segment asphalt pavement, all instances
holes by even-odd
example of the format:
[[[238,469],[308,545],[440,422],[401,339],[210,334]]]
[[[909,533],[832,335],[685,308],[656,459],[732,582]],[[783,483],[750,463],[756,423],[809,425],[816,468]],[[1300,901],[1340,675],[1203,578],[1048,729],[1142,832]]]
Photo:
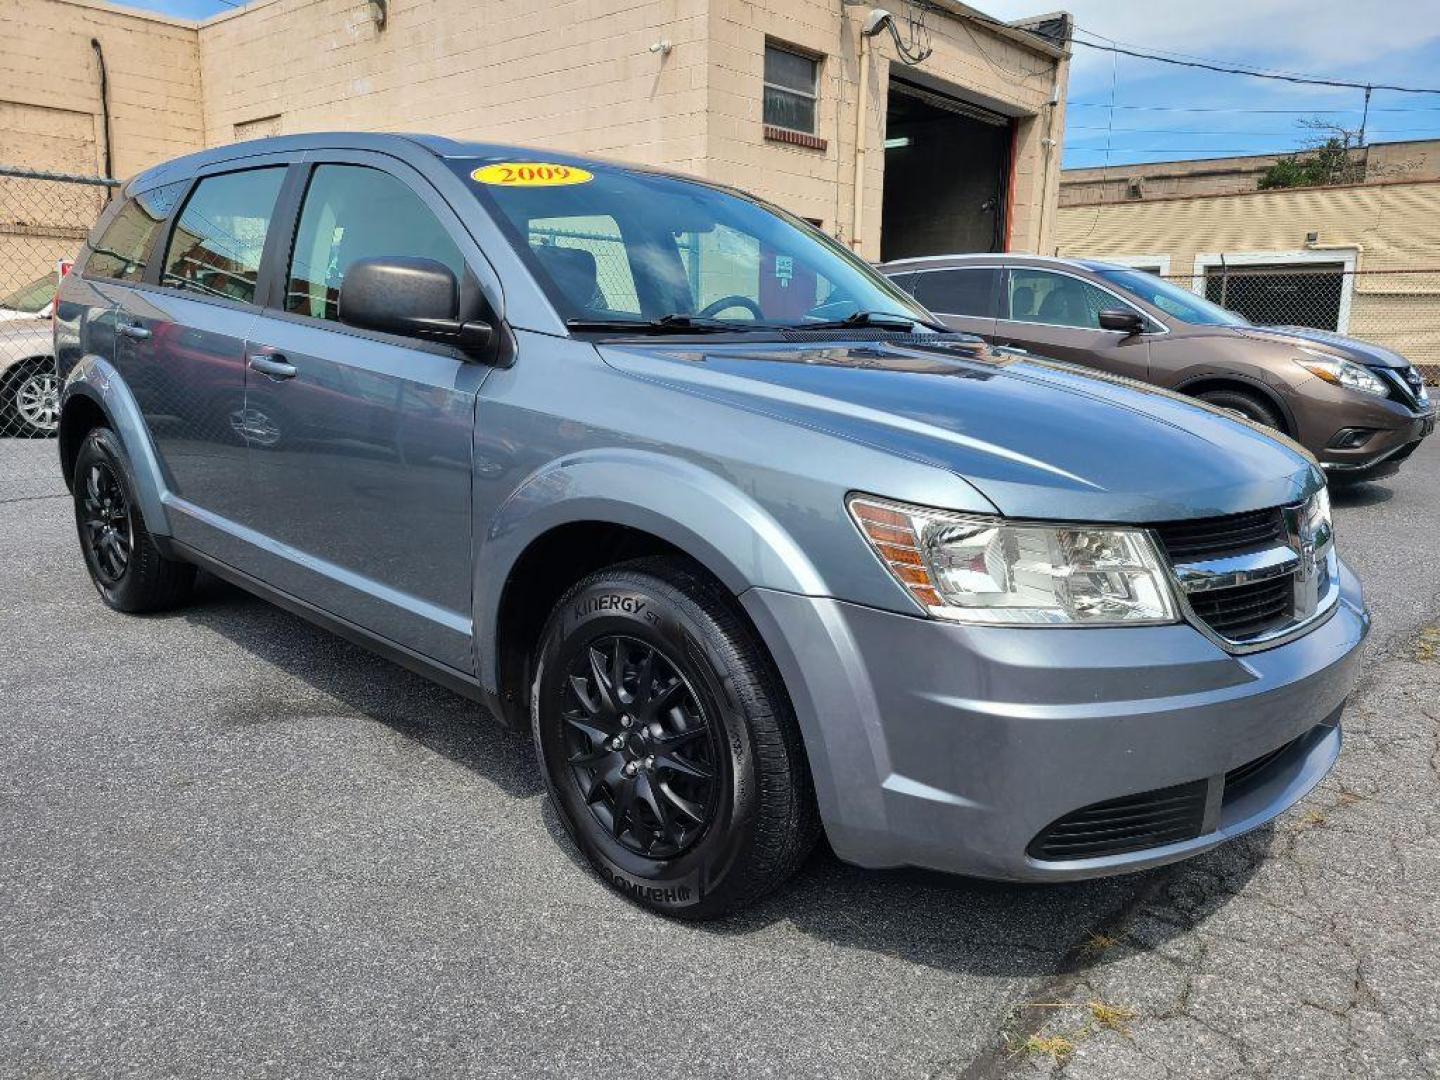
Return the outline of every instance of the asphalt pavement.
[[[785,893],[732,920],[703,926],[666,922],[622,902],[585,868],[553,817],[526,739],[503,733],[461,699],[212,579],[187,610],[138,619],[104,609],[86,578],[49,443],[0,445],[0,1077],[835,1077],[985,1078],[1043,1073],[1080,1077],[1437,1075],[1440,1065],[1440,942],[1436,736],[1440,720],[1440,584],[1440,440],[1432,440],[1397,477],[1336,497],[1337,541],[1364,581],[1377,620],[1339,769],[1316,795],[1270,828],[1177,868],[1094,883],[1018,888],[921,873],[858,871],[820,852]]]

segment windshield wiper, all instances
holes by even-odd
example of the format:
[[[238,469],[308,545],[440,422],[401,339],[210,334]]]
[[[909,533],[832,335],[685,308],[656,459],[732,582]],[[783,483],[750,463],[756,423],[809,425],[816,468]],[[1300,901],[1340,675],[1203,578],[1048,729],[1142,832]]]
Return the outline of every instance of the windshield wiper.
[[[842,319],[794,324],[790,329],[817,330],[840,330],[858,328],[909,330],[916,326],[920,326],[943,333],[953,333],[950,328],[928,320],[909,316],[896,312],[860,310]]]
[[[574,318],[566,320],[567,329],[582,331],[608,331],[631,332],[640,334],[748,332],[752,330],[775,330],[776,325],[760,322],[740,322],[675,313],[670,313],[654,319],[608,319]]]

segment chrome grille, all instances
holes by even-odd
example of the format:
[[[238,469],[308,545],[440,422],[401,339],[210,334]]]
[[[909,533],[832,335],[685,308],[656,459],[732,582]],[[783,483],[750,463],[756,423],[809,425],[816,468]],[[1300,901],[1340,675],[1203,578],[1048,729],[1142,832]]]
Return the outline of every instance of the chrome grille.
[[[1255,548],[1270,546],[1285,542],[1286,530],[1282,511],[1278,507],[1220,517],[1163,523],[1153,527],[1172,562],[1176,563],[1224,557]]]
[[[1305,519],[1300,506],[1275,507],[1210,518],[1163,523],[1151,527],[1154,535],[1168,557],[1190,620],[1232,651],[1248,651],[1281,641],[1331,607],[1337,597],[1332,576],[1333,551],[1328,530],[1307,539],[1300,535]]]

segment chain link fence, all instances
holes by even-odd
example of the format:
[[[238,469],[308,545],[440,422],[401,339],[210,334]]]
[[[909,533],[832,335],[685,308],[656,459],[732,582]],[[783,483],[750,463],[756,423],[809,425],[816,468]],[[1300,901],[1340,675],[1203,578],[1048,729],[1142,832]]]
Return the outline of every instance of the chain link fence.
[[[52,352],[50,314],[59,275],[76,253],[108,199],[115,182],[99,178],[50,173],[0,166],[0,440],[53,438],[57,427],[57,383]]]
[[[1349,270],[1339,261],[1333,264],[1210,265],[1197,268],[1193,275],[1166,277],[1258,325],[1305,327],[1354,337],[1394,351],[1413,363],[1432,385],[1440,382],[1440,269]]]

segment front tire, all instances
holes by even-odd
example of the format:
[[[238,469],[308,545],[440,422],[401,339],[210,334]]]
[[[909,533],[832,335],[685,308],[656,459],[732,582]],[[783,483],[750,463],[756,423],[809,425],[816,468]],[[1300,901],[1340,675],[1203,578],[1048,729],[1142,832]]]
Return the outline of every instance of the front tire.
[[[164,557],[148,531],[134,497],[134,484],[123,446],[113,431],[102,427],[89,431],[77,455],[72,487],[76,523],[82,552],[93,583],[106,604],[116,610],[129,613],[156,611],[175,607],[188,598],[195,575],[195,566]]]
[[[1239,390],[1218,389],[1200,393],[1196,397],[1215,407],[1234,414],[1258,424],[1281,432],[1285,431],[1283,422],[1274,406],[1256,395]]]
[[[563,823],[592,866],[613,887],[644,907],[673,917],[712,919],[746,905],[779,886],[803,863],[820,831],[811,781],[794,717],[769,657],[722,589],[678,561],[655,558],[604,569],[580,581],[558,602],[541,636],[532,691],[532,729],[549,793]]]

